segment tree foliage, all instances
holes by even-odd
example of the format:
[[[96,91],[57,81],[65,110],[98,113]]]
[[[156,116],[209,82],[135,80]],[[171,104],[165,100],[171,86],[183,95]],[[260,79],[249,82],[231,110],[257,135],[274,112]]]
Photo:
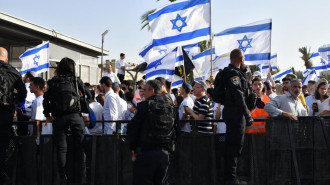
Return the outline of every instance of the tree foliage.
[[[142,14],[140,18],[142,26],[141,25],[141,30],[144,30],[142,29],[147,28],[150,32],[150,28],[148,20],[148,15],[154,12],[156,9],[151,9],[153,10],[149,10]],[[175,0],[167,0],[171,2],[177,1]],[[160,0],[156,0],[158,1]]]
[[[311,57],[310,48],[307,48],[307,46],[303,47],[302,47],[298,49],[299,51],[302,55],[300,58],[304,61],[304,64],[306,68],[307,69],[311,67],[312,67],[312,63],[309,61],[310,55]]]

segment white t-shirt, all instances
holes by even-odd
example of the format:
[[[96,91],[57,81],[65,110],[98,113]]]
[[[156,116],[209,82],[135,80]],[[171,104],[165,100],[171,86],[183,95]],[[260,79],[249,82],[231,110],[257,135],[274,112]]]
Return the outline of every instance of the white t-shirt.
[[[44,110],[43,105],[43,95],[42,95],[38,97],[37,97],[33,103],[31,107],[31,116],[30,121],[38,121],[36,120],[42,121],[46,120],[46,119],[43,113]]]
[[[106,76],[110,78],[113,83],[116,82],[120,84],[120,81],[115,73],[111,72],[112,73],[106,72],[105,72],[103,76]]]
[[[191,99],[194,101],[196,100],[196,97],[192,94],[190,94]]]
[[[181,120],[183,115],[185,112],[184,107],[186,106],[192,109],[193,109],[194,105],[194,103],[191,97],[189,96],[184,99],[179,107],[179,119]],[[181,129],[181,131],[187,132],[191,132],[191,126],[189,122],[187,122]]]
[[[271,93],[271,95],[270,93],[268,97],[271,99],[275,98],[277,95],[276,93]]]
[[[116,63],[116,67],[118,70],[118,72],[116,73],[123,75],[125,75],[125,70],[121,69],[121,67],[126,66],[126,67],[130,67],[132,65],[127,64],[125,60],[123,60],[119,59]]]
[[[102,120],[103,114],[103,108],[101,104],[97,102],[93,102],[89,104],[89,106],[92,110],[95,116],[96,120]],[[92,128],[89,129],[90,134],[102,134],[102,122],[96,122],[96,125]]]
[[[33,102],[36,98],[34,93],[31,93],[29,86],[30,86],[30,83],[25,83],[25,86],[27,91],[27,95],[25,99],[24,107],[26,112],[26,114],[31,115],[31,107]]]
[[[329,97],[322,102],[319,100],[315,100],[315,103],[316,101],[318,107],[318,111],[315,115],[317,116],[321,113],[326,110],[330,110],[330,97]]]
[[[43,105],[43,95],[38,97],[37,97],[33,102],[31,106],[31,113],[30,111],[31,116],[30,121],[42,121],[46,120],[46,119],[43,113],[44,110]],[[30,135],[33,135],[33,125],[29,125],[28,127]],[[42,123],[42,129],[44,128],[44,124],[46,123]],[[37,143],[39,142],[38,140]]]

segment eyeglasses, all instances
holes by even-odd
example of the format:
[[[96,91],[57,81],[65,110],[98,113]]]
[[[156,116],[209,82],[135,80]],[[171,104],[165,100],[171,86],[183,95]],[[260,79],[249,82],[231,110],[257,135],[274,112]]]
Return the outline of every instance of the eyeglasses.
[[[204,87],[193,87],[193,89],[202,88]]]

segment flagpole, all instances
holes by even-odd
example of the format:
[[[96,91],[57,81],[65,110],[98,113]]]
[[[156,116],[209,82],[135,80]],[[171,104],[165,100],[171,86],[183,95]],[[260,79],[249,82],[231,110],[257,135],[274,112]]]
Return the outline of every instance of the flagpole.
[[[186,77],[185,67],[184,62],[185,64],[184,60],[184,56],[183,59],[183,68],[184,80],[185,84],[187,82]],[[180,48],[183,54],[183,52],[184,52],[182,47],[180,45]]]
[[[270,35],[270,54],[269,67],[270,74],[272,70],[271,67],[271,62],[272,52],[271,48],[272,36],[272,26],[271,26]],[[271,20],[271,25],[272,25],[272,18]]]
[[[210,51],[211,55],[210,53],[211,59],[210,57],[211,69],[211,76],[213,76],[213,65],[212,61],[213,57],[213,47],[212,40],[213,42],[212,27],[212,7],[211,9],[212,5],[212,0],[210,0],[210,49],[211,47]]]

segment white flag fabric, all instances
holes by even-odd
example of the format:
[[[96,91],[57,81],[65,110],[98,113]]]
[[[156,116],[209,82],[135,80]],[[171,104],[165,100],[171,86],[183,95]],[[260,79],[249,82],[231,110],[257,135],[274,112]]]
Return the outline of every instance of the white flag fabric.
[[[259,64],[256,66],[260,69],[258,71],[263,75],[261,76],[264,80],[265,77],[266,79],[269,72],[270,69],[268,68],[270,68],[269,63],[265,63],[263,64]]]
[[[192,57],[192,61],[195,67],[195,68],[193,71],[194,80],[200,80],[200,77],[204,78],[203,79],[203,80],[207,79],[204,73],[205,73],[205,71],[210,69],[211,52],[211,49],[208,49]],[[214,48],[213,47],[212,54],[216,54],[214,52]]]
[[[328,61],[329,64],[330,62],[330,44],[326,44],[328,45],[324,45],[319,48],[318,51],[320,55],[324,60]]]
[[[143,58],[144,62],[148,62],[153,59],[160,58],[164,56],[168,53],[169,49],[155,49],[153,46],[152,42],[147,45],[140,51],[139,55]],[[192,56],[198,54],[200,51],[200,44],[198,43],[194,43],[196,44],[185,45],[187,46],[182,46],[182,47],[186,52],[189,57],[192,58]]]
[[[292,67],[288,68],[282,72],[279,72],[273,75],[272,76],[272,77],[274,81],[277,80],[281,81],[287,74],[292,74],[293,72],[292,68],[290,68]]]
[[[160,58],[164,56],[168,53],[168,50],[167,49],[155,50],[153,47],[152,42],[150,43],[141,50],[139,54],[143,59],[146,62],[150,61],[151,59],[155,59],[156,57]]]
[[[271,66],[271,71],[277,71],[277,54],[275,54],[271,56],[270,64]]]
[[[205,40],[209,40],[210,30],[210,0],[179,0],[158,9],[153,13],[148,16],[149,24],[151,29],[153,42],[153,46],[158,49],[173,48],[178,46],[182,46],[196,43]]]
[[[187,45],[181,47],[185,50],[186,54],[190,57],[191,60],[192,58],[192,57],[198,54],[199,52],[200,54],[200,44],[198,41],[198,43]]]
[[[265,63],[268,63],[271,57],[271,40],[272,20],[270,19],[256,22],[247,25],[231,28],[223,31],[215,35],[214,39],[215,49],[216,54],[220,56],[221,55],[228,53],[237,48],[242,49],[245,55],[245,65],[253,65]]]
[[[318,78],[320,78],[320,76],[323,71],[327,71],[329,69],[329,65],[327,61],[322,58],[318,52],[314,53],[310,56],[309,61],[314,65],[308,69],[314,69]]]
[[[172,87],[174,83],[174,85],[177,86],[181,85],[183,83],[182,79],[174,74],[175,70],[175,66],[176,67],[184,64],[183,63],[182,49],[175,48],[175,49],[159,59],[154,60],[150,60],[150,62],[147,62],[148,64],[144,73],[146,76],[146,80],[151,80],[156,78],[157,77],[161,77],[165,78],[165,79],[173,82]]]
[[[316,81],[320,78],[318,78],[315,70],[313,69],[309,70],[307,70],[308,72],[302,82],[302,85],[307,85],[310,80]],[[305,76],[305,73],[304,74]]]
[[[212,75],[215,76],[216,76],[219,71],[219,69],[223,69],[229,65],[230,61],[230,53],[226,54],[219,56],[215,56],[217,57],[213,60]],[[209,68],[205,71],[204,70],[203,77],[204,75],[206,80],[207,79],[211,76],[211,67],[209,64]]]
[[[20,56],[19,57],[22,62],[21,75],[23,76],[29,71],[35,72],[35,74],[39,74],[43,72],[45,72],[49,70],[49,42],[46,42],[34,47],[27,50]]]

